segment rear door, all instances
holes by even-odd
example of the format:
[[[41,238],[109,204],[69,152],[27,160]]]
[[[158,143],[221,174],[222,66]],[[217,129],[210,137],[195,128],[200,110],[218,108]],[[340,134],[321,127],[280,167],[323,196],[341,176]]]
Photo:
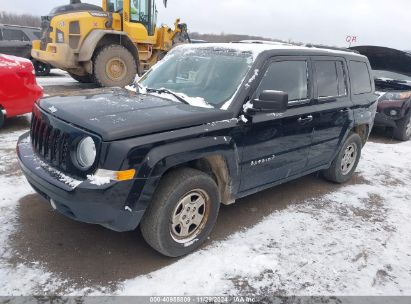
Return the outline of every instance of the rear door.
[[[339,145],[353,120],[351,108],[352,104],[350,97],[349,90],[348,72],[346,60],[341,57],[331,57],[320,56],[316,57],[312,57],[312,62],[314,74],[315,107],[314,120],[313,142],[308,155],[308,169],[310,169],[327,164],[332,160]]]
[[[240,191],[249,191],[303,172],[307,163],[308,150],[311,143],[312,130],[313,130],[311,101],[312,97],[312,88],[310,78],[311,71],[309,57],[279,57],[271,60],[261,72],[262,78],[254,94],[252,99],[256,99],[262,91],[269,90],[286,91],[289,95],[289,108],[285,113],[277,114],[260,113],[253,116],[251,121],[247,122],[241,129],[240,133],[236,140],[242,149],[241,164],[242,169]]]

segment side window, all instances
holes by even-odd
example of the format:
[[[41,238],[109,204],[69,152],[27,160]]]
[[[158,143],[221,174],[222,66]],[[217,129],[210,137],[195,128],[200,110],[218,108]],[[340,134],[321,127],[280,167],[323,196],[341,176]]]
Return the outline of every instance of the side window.
[[[273,62],[267,70],[257,90],[257,97],[263,90],[274,90],[286,92],[288,93],[290,101],[294,101],[303,100],[308,98],[308,66],[306,61],[293,61],[289,61]]]
[[[36,38],[41,39],[41,32],[39,31],[34,31],[33,33]]]
[[[333,97],[339,97],[347,95],[347,90],[343,62],[339,61],[317,61],[314,63],[316,72],[316,79],[318,90],[318,98]]]
[[[355,95],[363,94],[372,92],[372,88],[370,75],[367,64],[365,62],[355,61],[350,61],[350,72],[351,84],[352,90]]]
[[[131,21],[134,22],[139,22],[144,24],[147,25],[149,21],[149,1],[147,0],[131,0],[130,3],[131,8],[130,6]]]
[[[30,41],[28,37],[24,34],[24,32],[20,30],[10,29],[3,29],[3,36],[4,40],[13,41]]]

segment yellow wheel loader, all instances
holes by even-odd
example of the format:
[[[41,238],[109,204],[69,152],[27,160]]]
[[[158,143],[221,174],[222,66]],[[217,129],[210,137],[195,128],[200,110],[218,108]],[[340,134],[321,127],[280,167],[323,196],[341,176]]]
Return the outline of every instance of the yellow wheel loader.
[[[173,29],[164,26],[156,27],[157,12],[155,0],[102,0],[102,7],[84,3],[79,0],[71,0],[69,5],[59,6],[52,10],[49,16],[42,17],[42,39],[33,41],[32,56],[35,59],[66,71],[76,80],[83,83],[94,82],[101,86],[118,86],[122,87],[132,83],[136,75],[148,69],[164,56],[173,46],[190,41],[187,32],[187,26],[177,20]],[[165,7],[168,0],[164,0]]]

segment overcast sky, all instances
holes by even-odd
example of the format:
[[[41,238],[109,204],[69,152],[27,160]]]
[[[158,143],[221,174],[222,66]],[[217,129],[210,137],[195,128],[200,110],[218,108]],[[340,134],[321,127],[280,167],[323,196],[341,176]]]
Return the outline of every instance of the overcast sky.
[[[162,1],[157,0],[160,12],[159,24],[163,23],[171,25],[177,16],[189,25],[189,30],[204,33],[224,33],[247,34],[287,40],[345,46],[347,36],[357,36],[357,45],[379,45],[411,50],[411,26],[409,26],[409,13],[411,9],[411,0],[405,0],[294,0],[169,0],[168,9],[162,8]],[[41,15],[47,14],[55,6],[70,2],[62,0],[0,0],[0,10]],[[83,2],[99,4],[100,0],[83,0]]]

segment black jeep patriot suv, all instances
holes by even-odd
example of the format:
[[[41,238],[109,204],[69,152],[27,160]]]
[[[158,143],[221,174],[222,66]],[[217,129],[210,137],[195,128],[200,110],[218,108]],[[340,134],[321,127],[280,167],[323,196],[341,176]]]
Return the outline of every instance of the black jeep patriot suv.
[[[235,43],[221,44],[186,45],[177,47],[132,86],[125,89],[114,88],[101,91],[83,91],[80,96],[45,98],[34,106],[31,131],[20,137],[17,148],[21,167],[33,188],[51,203],[54,209],[75,220],[102,225],[117,231],[135,230],[139,224],[145,240],[154,248],[165,255],[173,257],[184,255],[198,248],[208,237],[215,224],[220,204],[233,204],[237,199],[320,170],[326,179],[338,183],[346,182],[353,175],[372,126],[377,105],[369,62],[366,57],[352,52],[293,46],[260,44]]]

